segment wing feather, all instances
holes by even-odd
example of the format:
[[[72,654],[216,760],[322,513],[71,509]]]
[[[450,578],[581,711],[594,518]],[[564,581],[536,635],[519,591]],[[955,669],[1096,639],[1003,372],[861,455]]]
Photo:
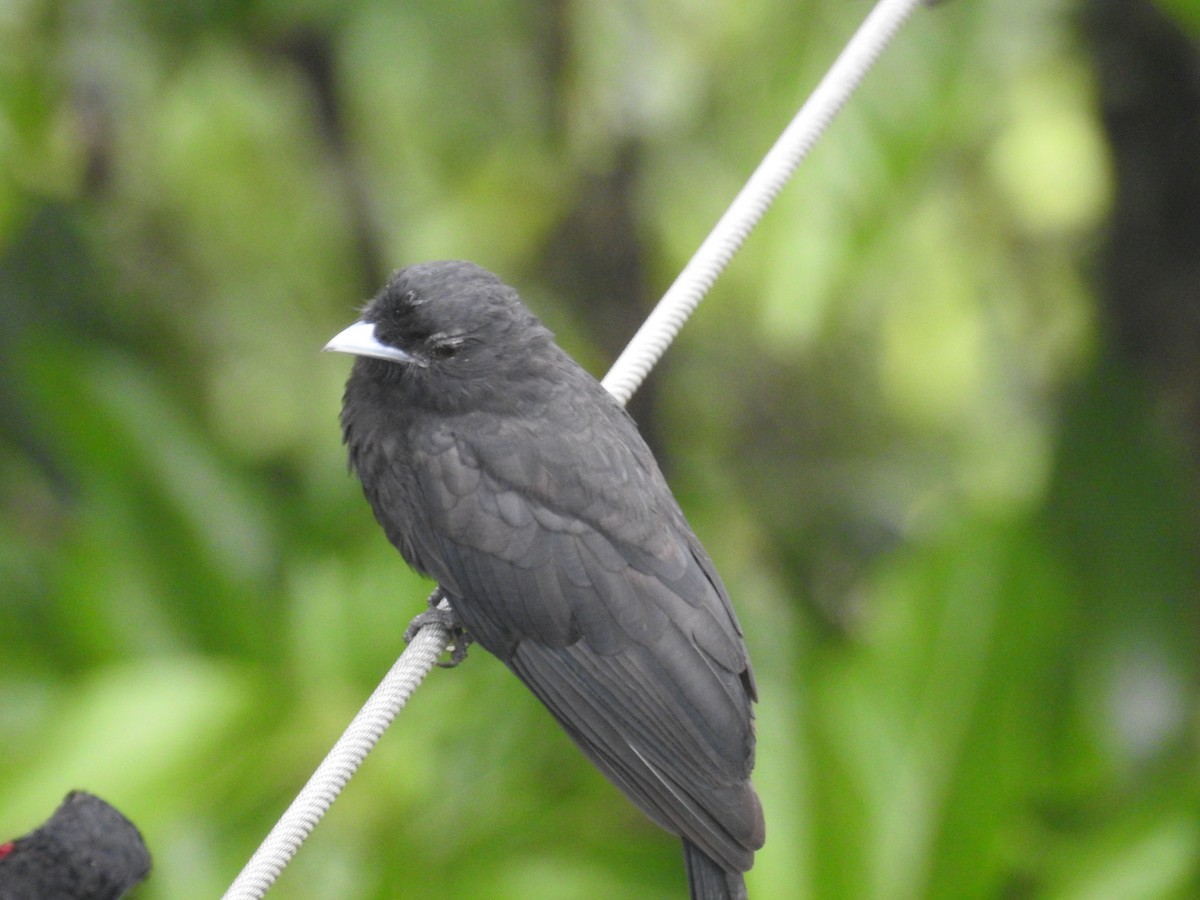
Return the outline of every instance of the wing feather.
[[[657,823],[688,838],[716,860],[737,869],[747,868],[762,839],[762,816],[748,779],[753,762],[752,682],[740,628],[723,587],[654,466],[628,447],[588,443],[585,435],[552,436],[528,444],[526,454],[488,453],[474,429],[462,428],[476,440],[438,438],[426,447],[440,450],[415,473],[433,514],[430,525],[440,550],[429,570],[444,586],[458,585],[451,601],[470,633],[521,677],[595,764]],[[556,482],[547,472],[560,456],[582,461]],[[586,469],[589,463],[620,475],[614,482]],[[600,495],[588,485],[616,483],[620,489]],[[487,435],[489,443],[505,444],[503,433]],[[478,479],[461,474],[461,468],[478,468]]]

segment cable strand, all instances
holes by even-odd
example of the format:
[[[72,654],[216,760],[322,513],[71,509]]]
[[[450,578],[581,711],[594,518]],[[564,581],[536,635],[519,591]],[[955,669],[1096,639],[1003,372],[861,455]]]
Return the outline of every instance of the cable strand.
[[[366,702],[223,896],[224,900],[256,900],[264,895],[312,831],[387,728],[399,713],[450,643],[451,635],[443,626],[432,623],[421,628]]]
[[[610,369],[601,383],[623,404],[627,403],[780,192],[909,16],[921,5],[921,0],[882,0],[876,5],[709,234]]]

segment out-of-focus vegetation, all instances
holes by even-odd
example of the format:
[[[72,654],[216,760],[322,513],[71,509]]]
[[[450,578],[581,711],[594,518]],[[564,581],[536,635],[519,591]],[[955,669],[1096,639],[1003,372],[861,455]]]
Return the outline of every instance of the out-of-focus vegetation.
[[[393,659],[427,591],[384,540],[345,465],[335,418],[349,361],[317,353],[394,266],[429,258],[468,257],[505,275],[591,370],[600,374],[708,229],[869,7],[843,0],[676,3],[305,2],[77,3],[16,0],[0,11],[0,833],[18,834],[44,819],[70,787],[98,792],[141,825],[157,863],[142,899],[218,896]],[[769,837],[748,882],[756,898],[1159,898],[1200,896],[1198,572],[1200,125],[1198,19],[1186,0],[957,0],[919,12],[713,292],[633,408],[736,599],[756,662],[761,696],[758,777]],[[461,669],[434,672],[271,894],[285,897],[667,898],[684,891],[678,848],[607,786],[497,662],[477,650]]]

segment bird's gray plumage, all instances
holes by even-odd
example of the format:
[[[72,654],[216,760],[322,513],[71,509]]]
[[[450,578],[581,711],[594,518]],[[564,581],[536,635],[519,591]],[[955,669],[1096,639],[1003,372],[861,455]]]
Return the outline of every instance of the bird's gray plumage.
[[[82,791],[71,791],[48,820],[32,832],[11,842],[0,842],[0,900],[118,900],[146,877],[151,867],[150,854],[137,828],[116,809],[98,797]]]
[[[467,262],[416,265],[397,273],[363,314],[380,343],[404,353],[404,362],[359,356],[347,386],[341,422],[351,461],[383,530],[412,566],[437,580],[469,634],[520,676],[592,761],[652,819],[702,852],[687,851],[694,896],[735,897],[764,835],[762,811],[749,779],[754,757],[752,702],[757,695],[740,627],[720,578],[685,519],[632,421],[608,393],[555,344],[552,336],[497,277]],[[731,872],[725,892],[704,885],[724,877]]]

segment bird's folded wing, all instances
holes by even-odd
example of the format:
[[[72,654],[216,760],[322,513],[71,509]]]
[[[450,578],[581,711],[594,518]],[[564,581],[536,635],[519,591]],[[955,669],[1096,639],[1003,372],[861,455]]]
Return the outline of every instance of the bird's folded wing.
[[[430,571],[451,594],[459,616],[478,641],[510,666],[529,686],[594,762],[654,820],[686,837],[732,868],[747,868],[762,835],[761,813],[748,778],[753,761],[752,682],[741,634],[723,587],[657,474],[633,471],[638,461],[617,463],[627,500],[605,498],[566,479],[547,492],[536,456],[499,464],[455,439],[440,440],[437,453],[427,453],[420,480],[430,504],[437,560]],[[637,509],[649,502],[663,507],[644,514]],[[611,475],[612,456],[600,462]],[[593,479],[573,468],[582,483]]]

